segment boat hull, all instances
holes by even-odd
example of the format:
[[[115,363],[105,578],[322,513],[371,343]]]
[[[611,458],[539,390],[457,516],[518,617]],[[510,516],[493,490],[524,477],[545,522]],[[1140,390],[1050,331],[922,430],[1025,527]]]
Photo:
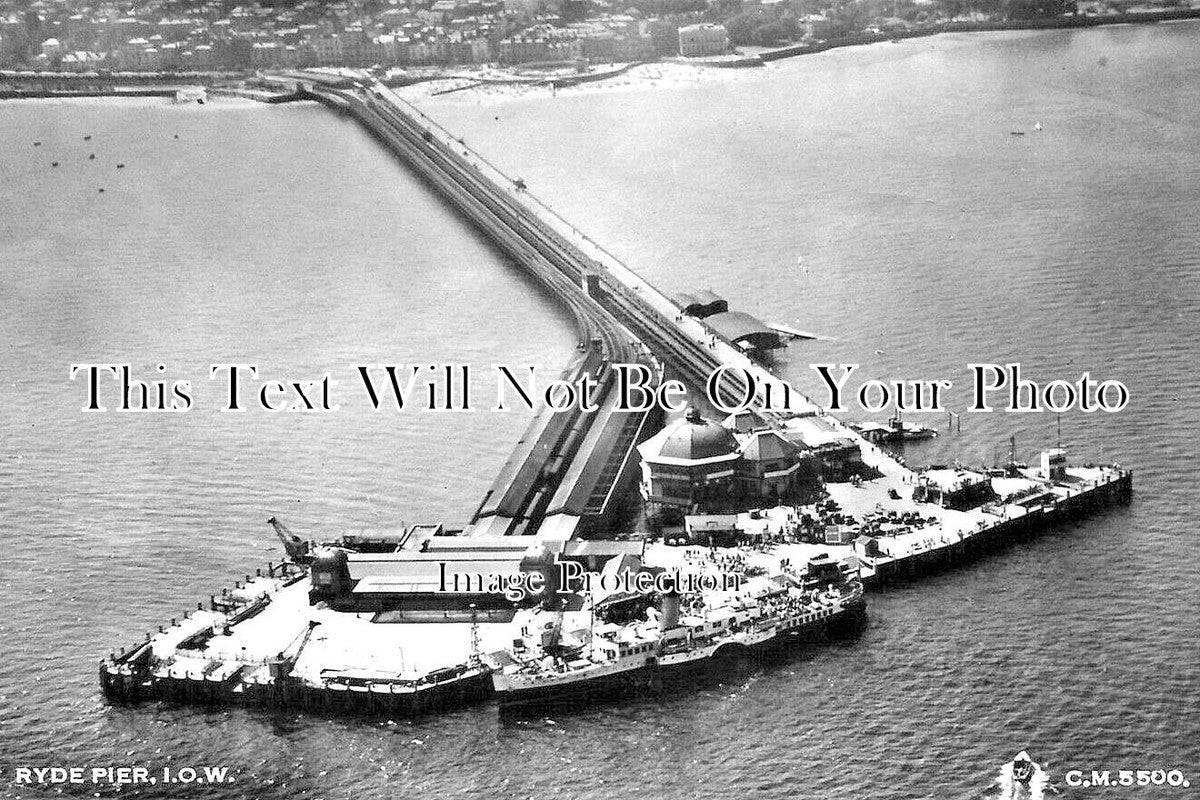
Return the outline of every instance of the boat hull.
[[[860,595],[856,600],[849,601],[836,612],[756,642],[728,641],[706,648],[699,655],[649,656],[642,661],[581,675],[554,675],[538,680],[515,681],[510,677],[495,672],[492,677],[494,692],[502,710],[516,712],[568,705],[572,706],[603,703],[641,694],[666,694],[692,688],[698,684],[745,674],[768,665],[772,660],[789,656],[805,645],[842,639],[857,634],[866,620],[865,603]]]

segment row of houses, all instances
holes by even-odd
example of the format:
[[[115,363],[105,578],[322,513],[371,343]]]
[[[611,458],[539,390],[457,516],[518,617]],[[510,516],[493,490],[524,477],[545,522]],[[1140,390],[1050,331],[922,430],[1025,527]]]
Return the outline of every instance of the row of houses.
[[[230,9],[224,3],[185,3],[168,0],[146,3],[136,11],[99,5],[85,13],[54,14],[54,0],[49,0],[35,13],[3,12],[5,0],[0,0],[0,61],[14,67],[32,60],[38,68],[84,71],[102,66],[125,70],[220,69],[320,66],[422,65],[490,62],[517,63],[587,59],[596,62],[632,62],[678,53],[687,56],[715,56],[728,50],[728,38],[723,26],[707,24],[679,28],[629,14],[607,14],[573,23],[547,13],[532,0],[391,0],[381,8],[344,2],[320,3],[305,0],[291,7],[241,6]]]
[[[464,64],[494,62],[513,64],[586,59],[593,62],[630,62],[653,59],[659,54],[655,38],[639,30],[635,20],[618,18],[614,20],[595,20],[563,27],[541,24],[500,39],[494,47],[491,38],[467,31],[425,26],[372,37],[353,30],[292,43],[278,40],[256,41],[237,39],[208,44],[163,41],[160,36],[132,38],[108,52],[69,50],[54,38],[43,41],[37,61],[43,68],[67,71],[85,71],[104,66],[122,70],[204,70],[233,66],[247,66],[257,69],[280,67]],[[706,50],[695,55],[712,54]]]
[[[636,19],[621,16],[587,21],[564,26],[539,25],[508,37],[498,42],[497,61],[507,64],[562,61],[585,59],[594,62],[633,62],[653,59],[659,54],[656,40],[640,27]]]
[[[236,65],[259,69],[289,67],[330,66],[415,65],[482,63],[493,61],[491,46],[487,40],[452,37],[412,40],[396,36],[385,36],[366,44],[354,47],[342,47],[325,42],[320,45],[295,46],[274,42],[254,42],[231,58],[226,48],[204,44],[188,46],[173,42],[153,47],[144,40],[133,40],[108,53],[89,51],[46,51],[34,61],[42,68],[73,72],[82,72],[105,68],[127,71],[204,71]]]

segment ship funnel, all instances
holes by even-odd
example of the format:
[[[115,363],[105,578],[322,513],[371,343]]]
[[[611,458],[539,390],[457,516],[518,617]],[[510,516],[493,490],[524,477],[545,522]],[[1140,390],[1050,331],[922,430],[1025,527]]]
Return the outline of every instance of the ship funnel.
[[[676,592],[672,592],[662,596],[662,613],[660,619],[660,631],[665,632],[678,626],[679,622],[680,602],[680,595]]]

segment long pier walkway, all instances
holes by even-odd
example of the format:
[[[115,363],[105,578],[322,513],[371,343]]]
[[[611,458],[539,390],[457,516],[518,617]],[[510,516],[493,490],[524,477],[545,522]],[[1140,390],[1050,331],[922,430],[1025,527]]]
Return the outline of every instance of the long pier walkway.
[[[543,410],[537,414],[476,511],[466,534],[477,537],[532,535],[563,540],[610,523],[636,474],[636,446],[655,430],[657,413],[618,410],[613,364],[643,364],[655,386],[663,374],[654,352],[606,301],[606,294],[590,279],[595,267],[560,238],[543,216],[528,209],[518,185],[495,178],[499,171],[448,133],[423,117],[382,84],[359,84],[350,89],[308,85],[302,88],[326,104],[351,114],[453,204],[572,311],[580,337],[580,354],[562,376],[573,382],[588,375],[598,387],[594,398],[601,406],[596,412]]]
[[[486,159],[384,86],[370,80],[318,75],[296,77],[292,90],[354,117],[560,300],[576,319],[580,352],[563,374],[568,380],[590,375],[601,388],[595,413],[538,413],[481,503],[462,539],[440,540],[436,552],[404,553],[416,567],[445,558],[452,547],[472,552],[472,563],[512,562],[515,553],[538,552],[516,537],[588,547],[594,543],[566,541],[610,530],[613,513],[637,467],[637,446],[658,423],[654,415],[615,410],[612,364],[642,363],[657,381],[667,370],[699,389],[722,366],[731,370],[721,387],[728,396],[748,397],[768,424],[818,447],[824,442],[856,449],[875,477],[825,484],[829,502],[805,507],[812,514],[839,508],[832,532],[821,519],[824,544],[791,541],[738,550],[735,556],[769,573],[820,554],[858,560],[862,579],[882,582],[948,566],[1109,502],[1128,502],[1133,474],[1113,466],[1066,467],[1061,451],[1045,452],[1042,470],[1012,468],[997,476],[944,467],[916,473],[799,394],[702,320],[694,318]],[[153,698],[369,713],[414,713],[472,702],[491,693],[491,674],[478,655],[512,645],[516,613],[502,608],[445,608],[433,616],[405,617],[371,599],[426,579],[418,568],[393,574],[394,557],[333,550],[307,564],[276,564],[179,619],[98,664],[104,695],[121,701]],[[738,528],[764,537],[801,525],[797,508],[779,506],[739,517]],[[664,544],[642,548],[644,563],[661,568],[687,560],[690,548]],[[315,598],[345,599],[346,594],[322,595],[336,574],[364,595],[345,609]],[[769,386],[772,400],[791,397],[787,410],[763,410]],[[847,526],[855,528],[849,542],[840,538]]]
[[[729,367],[721,382],[721,396],[736,398],[747,396],[747,381],[753,382],[754,405],[768,421],[779,426],[792,417],[819,417],[830,438],[852,439],[858,443],[865,463],[884,474],[899,478],[912,475],[910,470],[836,418],[825,414],[818,405],[757,362],[701,319],[686,315],[677,304],[514,179],[390,89],[378,83],[358,85],[348,90],[313,89],[315,93],[335,96],[351,110],[360,102],[374,109],[387,108],[387,114],[409,128],[418,128],[430,144],[452,149],[481,179],[491,184],[494,193],[526,218],[535,221],[534,233],[539,246],[577,287],[585,286],[584,276],[592,275],[602,291],[593,293],[605,308],[629,330],[636,334],[666,366],[694,387],[704,387],[711,374],[721,367]],[[769,386],[771,398],[790,397],[788,412],[761,411]]]

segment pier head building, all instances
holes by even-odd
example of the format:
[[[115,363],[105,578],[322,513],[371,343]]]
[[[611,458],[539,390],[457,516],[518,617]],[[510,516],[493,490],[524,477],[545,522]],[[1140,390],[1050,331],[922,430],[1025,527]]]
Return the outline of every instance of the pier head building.
[[[819,434],[822,429],[818,416],[803,422],[800,417],[781,427],[770,426],[758,415],[748,411],[729,416],[721,423],[703,418],[697,409],[691,409],[685,416],[673,422],[637,448],[641,457],[641,492],[649,511],[676,509],[685,513],[745,510],[797,497],[819,485],[825,473],[841,474],[861,468],[857,449],[832,437],[813,443],[805,441],[806,434]]]

